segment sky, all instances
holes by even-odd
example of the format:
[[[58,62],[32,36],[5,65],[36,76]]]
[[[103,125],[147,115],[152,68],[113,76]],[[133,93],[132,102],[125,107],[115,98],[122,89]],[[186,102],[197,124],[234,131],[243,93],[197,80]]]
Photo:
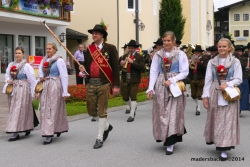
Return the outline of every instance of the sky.
[[[242,0],[213,0],[215,9],[216,12],[218,8],[232,4],[238,2]]]

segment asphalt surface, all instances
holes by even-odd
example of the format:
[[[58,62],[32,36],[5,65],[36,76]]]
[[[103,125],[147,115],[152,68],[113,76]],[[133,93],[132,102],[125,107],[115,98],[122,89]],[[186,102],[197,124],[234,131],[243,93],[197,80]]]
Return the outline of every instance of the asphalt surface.
[[[10,135],[3,137],[0,141],[0,167],[91,167],[145,167],[188,166],[192,167],[201,166],[223,166],[227,167],[232,166],[249,166],[250,153],[249,149],[250,129],[250,111],[243,111],[240,118],[241,130],[241,144],[229,152],[230,161],[223,162],[219,161],[210,161],[203,159],[203,161],[192,161],[191,158],[218,158],[221,152],[217,152],[214,145],[206,146],[203,135],[206,119],[206,112],[203,107],[200,116],[195,116],[195,104],[192,99],[188,96],[185,114],[185,126],[188,132],[183,137],[184,142],[174,145],[174,153],[171,155],[165,155],[166,146],[164,148],[162,143],[156,143],[153,138],[152,131],[152,101],[141,103],[138,107],[136,116],[134,122],[128,123],[126,121],[129,115],[125,114],[125,106],[109,109],[109,123],[113,125],[114,129],[110,133],[108,138],[101,149],[93,149],[97,134],[98,123],[89,121],[91,118],[86,115],[78,116],[70,120],[69,124],[70,128],[68,133],[63,133],[60,138],[54,137],[51,145],[43,145],[43,140],[39,130],[32,131],[31,135],[26,138],[23,133],[20,140],[12,142],[7,141]]]

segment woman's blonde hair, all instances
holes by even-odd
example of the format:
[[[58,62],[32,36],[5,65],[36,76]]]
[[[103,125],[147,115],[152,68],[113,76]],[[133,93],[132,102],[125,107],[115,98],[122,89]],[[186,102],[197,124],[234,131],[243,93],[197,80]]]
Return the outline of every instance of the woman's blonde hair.
[[[230,53],[234,53],[235,49],[232,43],[229,39],[225,38],[221,38],[218,42],[218,43],[222,41],[223,41],[227,42],[230,49]]]
[[[47,43],[47,45],[51,45],[53,49],[57,51],[57,45],[53,42],[49,42],[51,43]]]
[[[167,36],[170,36],[171,39],[174,43],[176,41],[176,37],[174,33],[175,32],[169,31],[167,31],[167,33],[166,31],[162,37],[163,38]]]

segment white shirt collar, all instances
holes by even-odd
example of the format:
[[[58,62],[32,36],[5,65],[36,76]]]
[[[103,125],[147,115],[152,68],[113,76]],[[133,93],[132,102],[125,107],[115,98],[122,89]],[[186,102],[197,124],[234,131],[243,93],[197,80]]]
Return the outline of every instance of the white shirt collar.
[[[96,45],[99,49],[100,51],[103,47],[103,41],[102,43],[97,46],[98,45]]]

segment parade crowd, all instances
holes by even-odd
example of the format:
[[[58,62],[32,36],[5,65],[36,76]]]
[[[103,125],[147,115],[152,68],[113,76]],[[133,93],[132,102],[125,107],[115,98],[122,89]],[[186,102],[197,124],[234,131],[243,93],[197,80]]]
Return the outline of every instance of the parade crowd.
[[[191,91],[190,95],[195,102],[194,114],[198,117],[201,113],[201,104],[207,109],[207,116],[204,134],[206,144],[210,145],[214,144],[217,151],[221,151],[220,160],[227,160],[228,152],[240,143],[240,128],[239,124],[241,111],[249,109],[249,98],[250,66],[249,62],[250,52],[250,42],[246,48],[239,46],[234,46],[228,38],[221,38],[215,46],[210,46],[204,51],[200,45],[181,45],[181,41],[176,39],[175,33],[168,31],[154,43],[153,49],[143,56],[136,51],[139,45],[135,40],[131,40],[123,46],[124,54],[119,57],[115,46],[106,42],[108,33],[105,25],[96,24],[93,29],[87,30],[92,35],[93,43],[87,46],[80,44],[79,49],[75,53],[73,59],[76,72],[76,84],[86,84],[86,101],[88,113],[98,124],[97,136],[93,148],[98,149],[102,147],[109,134],[114,127],[109,123],[107,113],[109,94],[116,96],[121,92],[122,97],[126,104],[125,114],[129,114],[128,123],[135,121],[137,106],[137,95],[142,73],[147,69],[149,73],[149,84],[146,93],[148,99],[153,99],[152,120],[154,138],[156,142],[162,142],[166,149],[166,155],[174,154],[174,145],[183,141],[183,135],[189,131],[185,127],[185,120],[184,113],[186,105],[186,99],[189,95],[186,88],[186,84],[190,84]],[[9,115],[6,132],[13,135],[7,140],[11,142],[19,140],[22,131],[27,137],[40,122],[41,134],[44,139],[43,145],[51,144],[54,136],[60,137],[61,134],[69,130],[66,111],[66,100],[70,95],[68,91],[68,74],[72,74],[73,69],[67,57],[66,63],[58,53],[56,43],[48,42],[46,46],[46,52],[39,66],[38,80],[35,76],[33,68],[24,58],[25,54],[23,47],[16,47],[15,52],[15,60],[9,64],[6,72],[3,93],[7,94],[9,105]],[[39,111],[41,116],[39,123],[32,103],[32,99],[38,99],[40,103]]]

